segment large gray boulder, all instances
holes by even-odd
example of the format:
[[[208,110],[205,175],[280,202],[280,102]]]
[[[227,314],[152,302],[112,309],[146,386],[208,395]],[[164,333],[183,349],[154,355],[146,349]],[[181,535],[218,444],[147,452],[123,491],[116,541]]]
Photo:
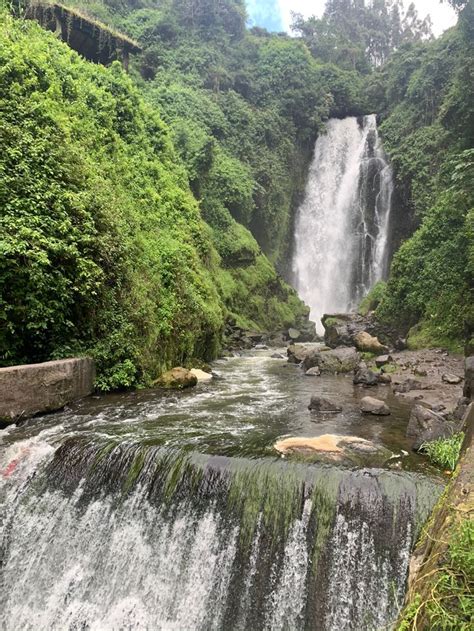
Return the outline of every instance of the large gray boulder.
[[[381,416],[385,416],[390,415],[390,409],[384,401],[377,399],[373,397],[368,396],[362,398],[361,403],[361,410],[363,413]]]
[[[419,450],[423,443],[435,440],[441,438],[446,438],[452,435],[456,430],[454,424],[448,421],[441,415],[421,405],[415,405],[412,410],[407,428],[406,435],[413,440],[413,450]]]
[[[323,397],[316,396],[312,396],[308,409],[312,411],[319,412],[329,412],[334,413],[342,411],[342,407],[339,405]]]
[[[356,385],[370,386],[374,386],[378,385],[379,381],[379,376],[374,372],[367,368],[357,369],[352,382]]]
[[[324,340],[326,344],[332,348],[343,346],[355,346],[355,336],[361,332],[366,332],[372,336],[376,336],[383,344],[387,344],[393,346],[398,335],[396,332],[378,322],[372,314],[363,316],[357,313],[336,313],[332,314],[326,314],[320,319],[325,329]]]
[[[331,374],[352,372],[357,366],[360,360],[360,355],[354,348],[346,347],[341,347],[334,349],[314,349],[307,353],[303,361],[303,367],[305,371],[317,366],[322,373],[329,373]]]

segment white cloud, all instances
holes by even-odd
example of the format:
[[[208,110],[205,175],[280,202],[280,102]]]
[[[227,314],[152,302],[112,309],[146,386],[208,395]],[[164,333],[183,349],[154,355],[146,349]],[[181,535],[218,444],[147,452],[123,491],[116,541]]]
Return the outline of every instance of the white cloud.
[[[433,24],[433,31],[436,36],[442,33],[442,32],[456,23],[456,13],[446,1],[442,3],[438,0],[413,0],[419,14],[422,18],[430,14]],[[291,23],[291,12],[300,13],[307,17],[313,15],[320,17],[324,10],[325,0],[278,0],[283,23],[286,29],[289,30]],[[412,0],[404,0],[406,8]]]

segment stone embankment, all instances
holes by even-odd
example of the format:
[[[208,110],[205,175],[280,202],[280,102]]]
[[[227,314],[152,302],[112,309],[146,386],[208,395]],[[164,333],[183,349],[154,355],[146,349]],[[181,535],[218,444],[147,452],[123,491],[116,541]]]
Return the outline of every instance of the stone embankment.
[[[70,402],[88,395],[93,391],[95,376],[95,368],[94,361],[90,358],[73,358],[41,363],[0,368],[0,421],[2,425],[13,423],[40,413],[50,412],[60,409]]]

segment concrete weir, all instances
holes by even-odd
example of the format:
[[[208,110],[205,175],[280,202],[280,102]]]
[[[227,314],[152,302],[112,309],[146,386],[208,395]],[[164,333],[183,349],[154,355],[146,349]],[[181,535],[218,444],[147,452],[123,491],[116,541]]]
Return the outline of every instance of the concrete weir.
[[[72,401],[88,395],[92,392],[95,378],[95,365],[92,358],[73,358],[48,362],[0,368],[0,423],[4,424],[9,423],[41,413],[57,410]]]

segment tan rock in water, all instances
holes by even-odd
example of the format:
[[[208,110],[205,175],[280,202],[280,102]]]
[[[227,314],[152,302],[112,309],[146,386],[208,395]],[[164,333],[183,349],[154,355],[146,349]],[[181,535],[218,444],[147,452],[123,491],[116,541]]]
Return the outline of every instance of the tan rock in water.
[[[368,463],[374,466],[381,466],[392,454],[384,446],[356,436],[326,434],[315,437],[292,437],[281,439],[274,444],[274,449],[284,456],[295,456],[312,461],[331,462],[363,465]]]
[[[280,453],[284,454],[291,453],[329,452],[343,454],[345,450],[348,446],[355,446],[363,451],[375,451],[379,448],[369,441],[359,437],[351,436],[328,434],[315,437],[295,437],[285,438],[275,443],[274,448]]]
[[[274,448],[280,453],[285,454],[295,452],[305,453],[310,452],[325,452],[342,453],[342,449],[338,445],[342,438],[348,438],[338,435],[326,434],[316,437],[292,437],[283,439],[275,443]]]

